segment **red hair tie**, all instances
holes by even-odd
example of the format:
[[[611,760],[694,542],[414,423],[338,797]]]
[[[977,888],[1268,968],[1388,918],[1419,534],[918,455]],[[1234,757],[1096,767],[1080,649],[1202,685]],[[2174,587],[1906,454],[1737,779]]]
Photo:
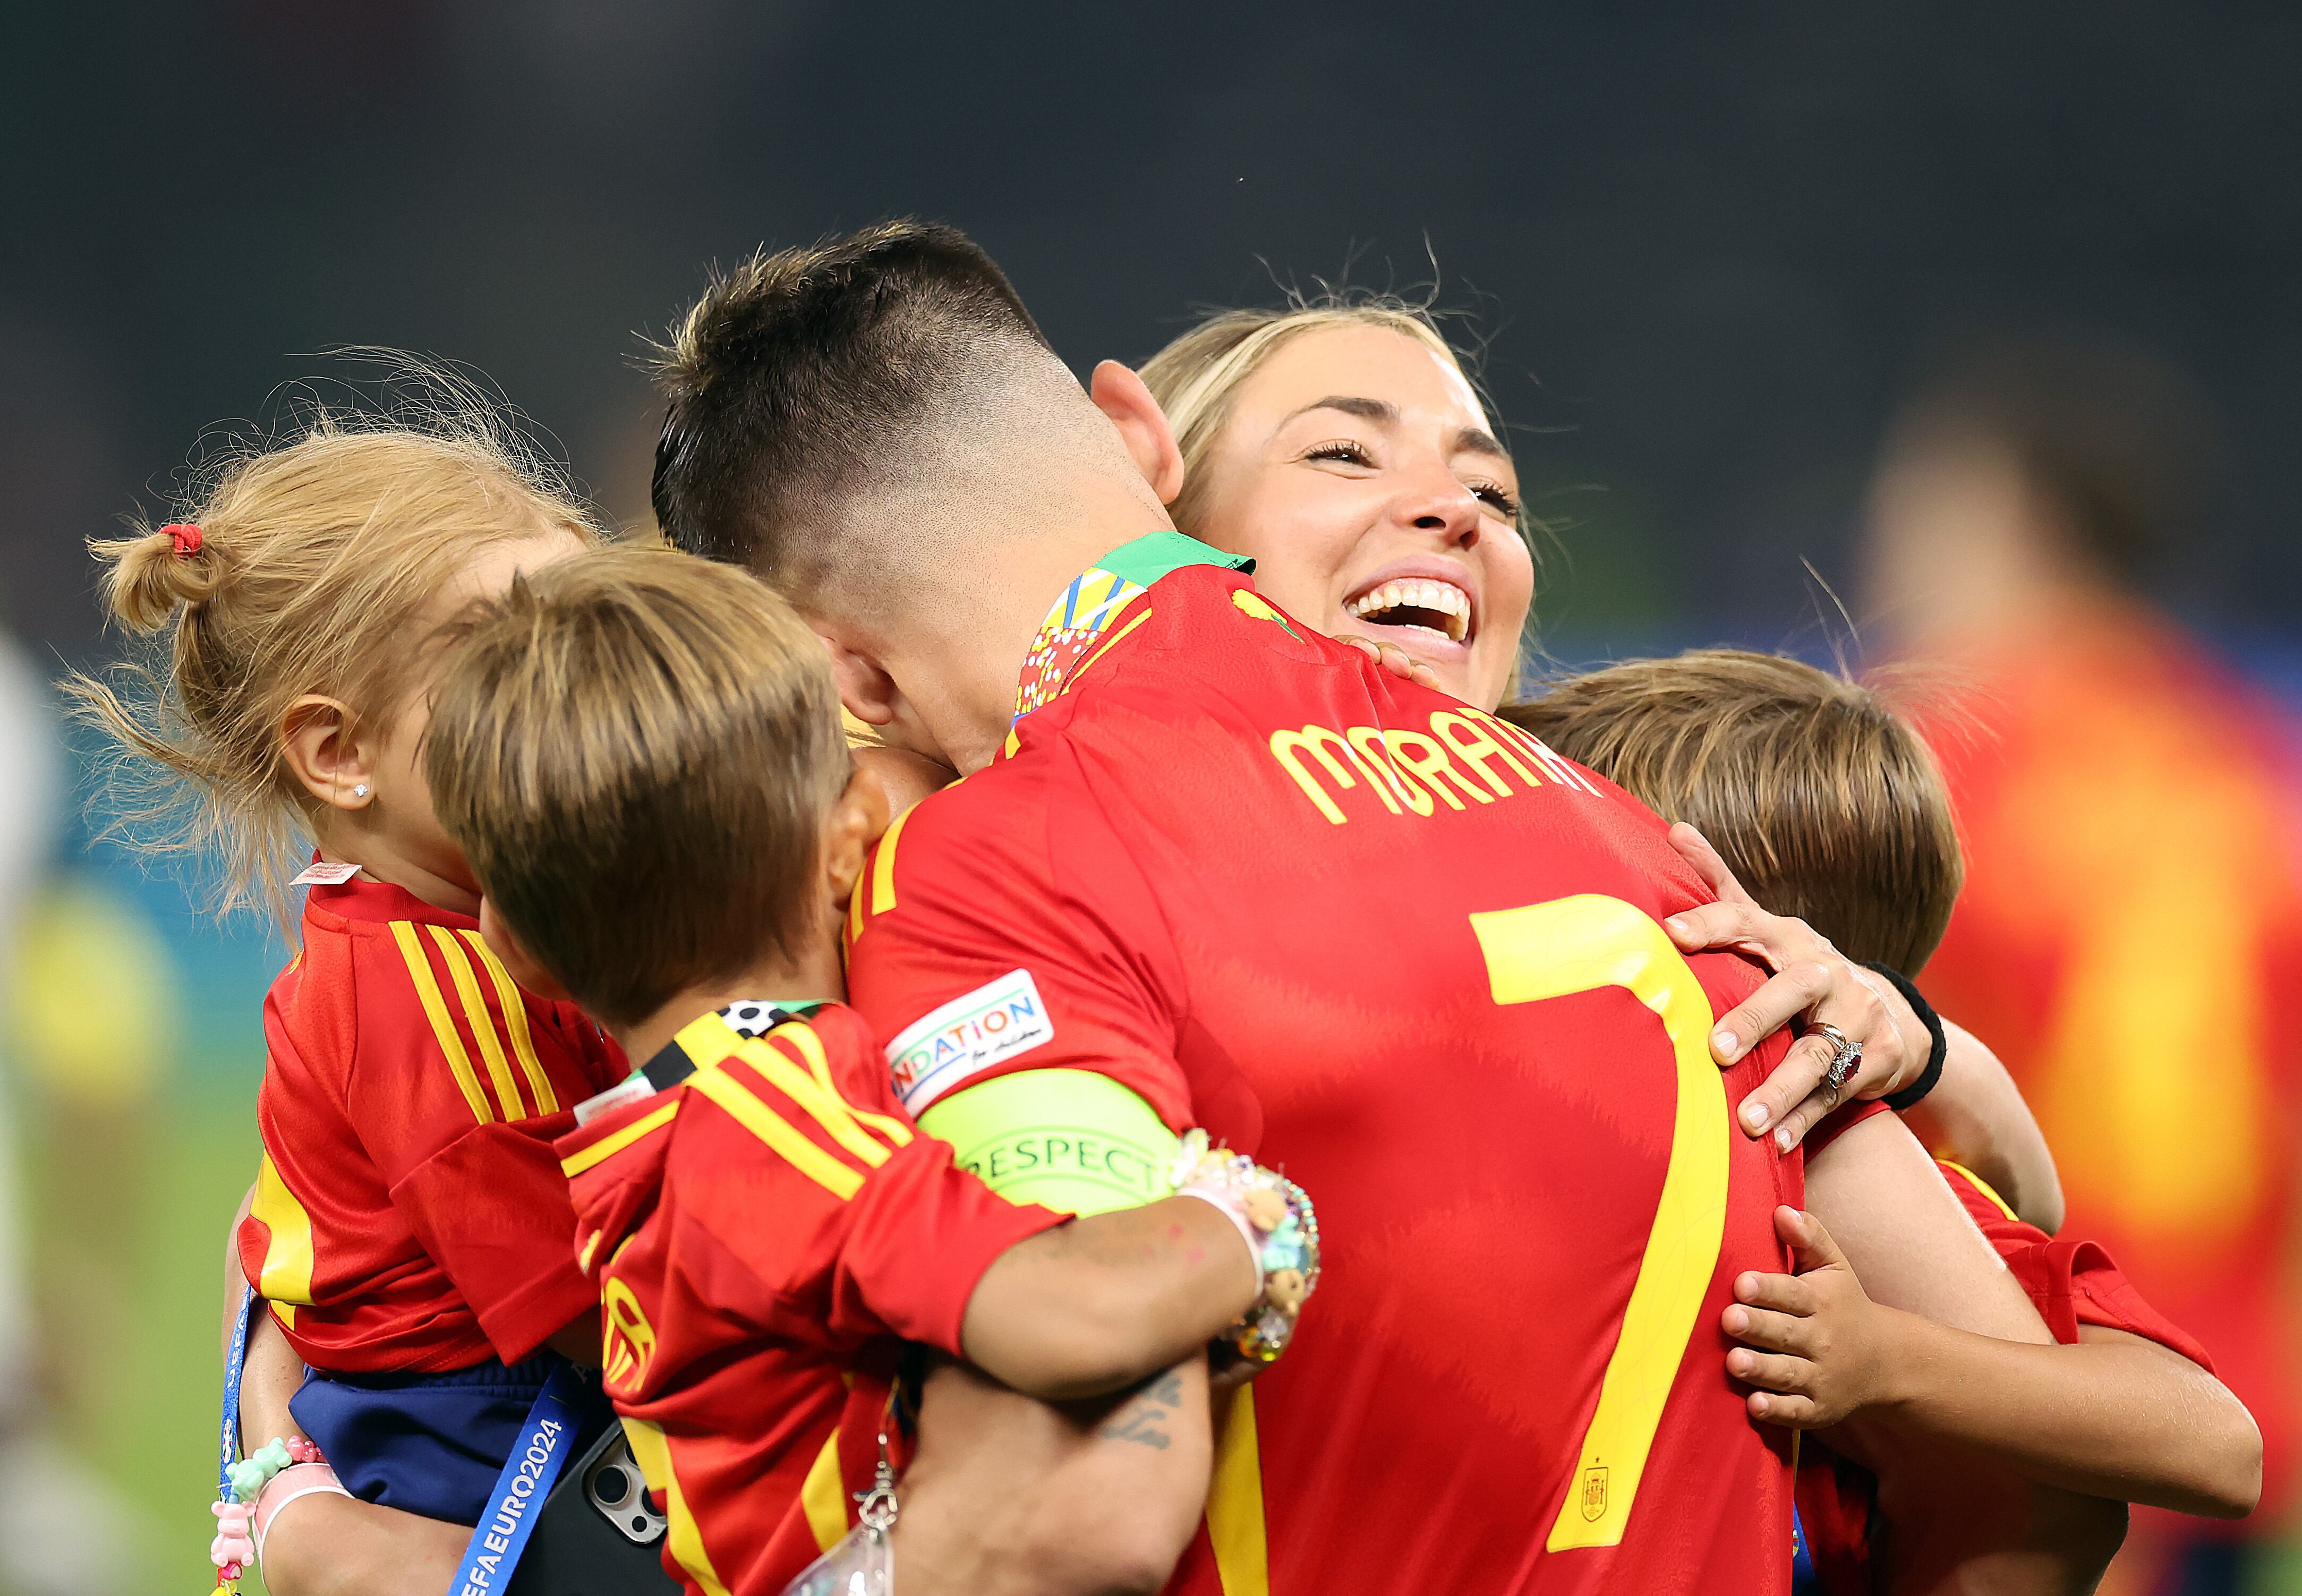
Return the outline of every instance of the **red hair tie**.
[[[181,558],[187,558],[198,552],[203,546],[203,534],[197,525],[185,524],[172,524],[158,529],[159,533],[172,537],[174,555]]]

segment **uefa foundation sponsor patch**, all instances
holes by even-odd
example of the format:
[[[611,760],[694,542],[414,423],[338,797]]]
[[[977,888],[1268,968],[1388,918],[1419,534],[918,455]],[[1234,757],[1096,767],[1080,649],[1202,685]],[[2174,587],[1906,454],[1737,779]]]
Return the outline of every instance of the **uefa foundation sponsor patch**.
[[[886,1049],[895,1088],[906,1109],[916,1116],[937,1098],[980,1073],[1052,1039],[1054,1028],[1030,972],[1020,968],[937,1008],[904,1030]]]

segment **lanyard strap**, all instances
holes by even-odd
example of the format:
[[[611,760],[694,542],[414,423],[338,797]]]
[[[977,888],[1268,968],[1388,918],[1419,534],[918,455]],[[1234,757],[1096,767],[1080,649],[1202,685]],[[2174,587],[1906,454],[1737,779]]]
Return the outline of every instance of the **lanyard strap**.
[[[583,1382],[572,1365],[563,1362],[555,1368],[529,1411],[519,1440],[504,1466],[449,1588],[458,1596],[488,1596],[507,1587],[542,1508],[565,1462],[579,1424],[579,1407],[584,1396]]]
[[[252,1318],[258,1298],[253,1285],[244,1288],[225,1361],[219,1455],[219,1499],[228,1502],[234,1499],[230,1471],[239,1456],[239,1402],[247,1343]]]

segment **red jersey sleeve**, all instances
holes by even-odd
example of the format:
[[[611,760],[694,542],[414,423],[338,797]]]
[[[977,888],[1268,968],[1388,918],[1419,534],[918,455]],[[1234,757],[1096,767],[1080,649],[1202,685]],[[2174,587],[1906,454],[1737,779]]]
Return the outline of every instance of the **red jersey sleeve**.
[[[553,1147],[554,1138],[575,1127],[572,1111],[519,1121],[471,1126],[390,1187],[390,1197],[421,1244],[466,1298],[500,1360],[516,1364],[531,1356],[545,1340],[594,1306],[595,1294],[575,1265],[571,1241],[576,1225]]]
[[[1130,853],[1091,802],[1050,802],[1041,779],[1007,782],[994,794],[963,782],[922,802],[887,831],[855,896],[850,920],[850,1001],[881,1039],[899,1099],[914,1116],[954,1090],[1019,1071],[1077,1070],[1108,1076],[1143,1097],[1174,1131],[1193,1124],[1191,1089],[1176,1061],[1182,989],[1165,923]]]
[[[1810,1161],[1847,1130],[1880,1113],[1891,1112],[1882,1099],[1868,1099],[1844,1105],[1828,1113],[1809,1131],[1802,1143],[1805,1157]]]
[[[747,1040],[713,1020],[683,1031],[680,1044],[692,1058],[725,1047],[725,1056],[686,1079],[664,1174],[663,1227],[693,1238],[671,1247],[699,1300],[712,1300],[795,1339],[852,1348],[880,1334],[924,1342],[959,1357],[961,1323],[975,1285],[995,1257],[1021,1239],[1064,1222],[1066,1216],[1036,1205],[1010,1204],[953,1163],[951,1148],[914,1128],[897,1103],[868,1030],[851,1012],[835,1008]],[[699,1051],[698,1034],[716,1025],[723,1038]],[[645,1119],[645,1101],[616,1118]]]
[[[1937,1161],[1946,1181],[2031,1298],[2051,1332],[2063,1343],[2076,1342],[2080,1323],[2118,1330],[2159,1343],[2212,1373],[2214,1365],[2203,1344],[2153,1307],[2137,1290],[2105,1248],[2088,1240],[2052,1237],[2017,1218],[1997,1196],[1969,1171],[1946,1161]]]
[[[572,1101],[593,1089],[606,1059],[573,1054],[562,1028],[533,1016],[525,995],[498,974],[475,933],[401,921],[365,941],[355,966],[357,1031],[344,1110],[399,1213],[478,1320],[499,1358],[519,1362],[596,1300],[573,1259],[574,1215],[551,1143],[572,1124]]]

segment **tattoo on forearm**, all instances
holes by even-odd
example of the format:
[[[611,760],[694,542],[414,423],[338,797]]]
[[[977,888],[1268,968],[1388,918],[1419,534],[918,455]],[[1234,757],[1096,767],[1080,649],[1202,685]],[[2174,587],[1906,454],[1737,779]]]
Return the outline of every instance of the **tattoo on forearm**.
[[[1096,1439],[1122,1441],[1164,1450],[1172,1438],[1164,1427],[1182,1402],[1182,1383],[1179,1375],[1172,1372],[1156,1377],[1121,1407],[1095,1432]]]

